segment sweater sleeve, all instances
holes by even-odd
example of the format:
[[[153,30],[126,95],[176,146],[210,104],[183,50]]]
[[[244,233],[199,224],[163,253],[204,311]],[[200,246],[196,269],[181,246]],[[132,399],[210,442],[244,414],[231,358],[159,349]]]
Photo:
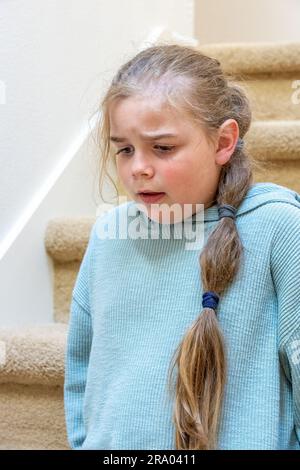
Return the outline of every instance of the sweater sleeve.
[[[285,374],[292,387],[293,410],[295,430],[300,447],[300,208],[290,205],[286,205],[284,213],[278,214],[281,218],[280,225],[275,237],[271,257],[271,269],[278,302],[278,318],[279,324],[278,332],[279,358]]]
[[[88,245],[80,267],[72,294],[67,342],[65,357],[64,401],[65,417],[68,441],[72,449],[78,450],[83,444],[86,435],[83,414],[83,405],[88,366],[93,334],[92,329],[92,323],[90,303],[90,261],[92,254],[94,227],[92,229]]]

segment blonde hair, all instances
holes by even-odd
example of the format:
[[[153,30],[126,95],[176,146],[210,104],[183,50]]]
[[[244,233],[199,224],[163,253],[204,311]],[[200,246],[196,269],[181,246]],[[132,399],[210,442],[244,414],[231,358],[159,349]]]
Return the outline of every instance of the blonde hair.
[[[102,113],[102,122],[99,128],[99,143],[102,155],[102,164],[100,176],[100,192],[102,187],[104,175],[108,175],[107,164],[111,157],[110,148],[110,136],[109,107],[114,100],[132,96],[156,93],[172,106],[187,113],[189,117],[203,127],[208,137],[213,139],[222,123],[229,118],[236,120],[241,138],[245,135],[251,125],[251,112],[248,99],[242,88],[233,82],[229,84],[229,75],[225,76],[217,60],[207,56],[195,48],[174,44],[151,46],[140,52],[121,67],[115,76],[101,103]],[[177,365],[178,373],[174,388],[175,398],[173,419],[175,426],[175,441],[176,449],[193,449],[206,450],[216,448],[219,423],[227,371],[225,342],[214,310],[205,307],[183,337],[172,358],[169,371],[169,384],[170,390],[173,370]],[[237,274],[243,252],[243,248],[234,220],[226,217],[220,219],[214,230],[210,234],[199,258],[203,288],[203,292],[213,291],[221,296]],[[253,181],[253,165],[257,164],[247,155],[244,149],[237,146],[227,163],[222,166],[216,197],[217,205],[228,204],[238,208]]]

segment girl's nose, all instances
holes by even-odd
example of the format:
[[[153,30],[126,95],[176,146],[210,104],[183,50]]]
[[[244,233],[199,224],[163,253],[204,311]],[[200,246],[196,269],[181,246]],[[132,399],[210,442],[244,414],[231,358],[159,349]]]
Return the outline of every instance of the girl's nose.
[[[153,175],[154,173],[154,169],[148,158],[143,158],[143,156],[136,157],[136,155],[133,159],[132,164],[132,175],[135,177],[143,176],[147,176],[149,177]]]

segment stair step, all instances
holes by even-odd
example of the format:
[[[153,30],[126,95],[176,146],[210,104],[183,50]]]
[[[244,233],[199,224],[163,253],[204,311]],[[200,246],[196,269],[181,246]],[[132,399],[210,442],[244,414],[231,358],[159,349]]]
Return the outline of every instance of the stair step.
[[[54,284],[53,288],[54,296],[54,321],[61,323],[68,323],[69,311],[72,291],[81,262],[88,243],[90,232],[93,224],[96,218],[87,217],[67,218],[55,218],[49,222],[45,234],[45,243],[46,251],[53,260],[54,274]]]
[[[259,121],[253,122],[248,133],[246,134],[245,139],[247,149],[253,157],[263,161],[293,160],[298,163],[300,160],[300,120],[292,120],[290,121]]]
[[[0,388],[0,431],[1,439],[0,450],[71,450],[67,439],[64,412],[63,388],[60,386],[54,386],[34,384],[29,385],[14,383],[3,383]]]
[[[300,58],[300,42],[287,43],[256,43],[210,44],[197,47],[200,51],[219,60],[224,71],[228,76],[229,81],[233,80],[245,89],[250,101],[253,120],[300,119],[299,86]]]
[[[90,217],[86,217],[70,218],[64,217],[63,220],[64,221],[63,225],[59,224],[55,218],[49,222],[47,228],[45,236],[45,246],[46,250],[53,260],[62,263],[74,261],[81,261],[89,238],[91,226],[94,219]]]
[[[64,378],[64,356],[67,328],[67,324],[53,323],[43,325],[26,327],[12,327],[0,328],[0,383],[7,383],[12,382],[22,384],[35,384],[57,386],[62,386]]]
[[[64,376],[64,357],[67,333],[67,325],[50,323],[38,326],[16,328],[0,328],[0,335],[0,429],[1,440],[0,449],[31,450],[66,450],[70,449],[67,439],[64,410],[63,390]]]
[[[235,43],[223,43],[202,45],[197,48],[204,53],[219,60],[222,64],[224,71],[236,74],[241,74],[250,75],[276,73],[300,72],[300,42],[278,42],[274,43],[268,42],[237,42]]]

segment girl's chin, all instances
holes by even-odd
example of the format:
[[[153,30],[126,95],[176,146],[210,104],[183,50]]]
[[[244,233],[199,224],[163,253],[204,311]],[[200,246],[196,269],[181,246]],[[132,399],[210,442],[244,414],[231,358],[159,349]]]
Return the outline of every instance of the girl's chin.
[[[182,204],[173,204],[170,206],[166,204],[149,204],[139,203],[141,210],[146,214],[149,219],[161,224],[173,224],[181,222],[185,219],[191,217],[193,213],[192,205],[188,204],[180,205]]]

